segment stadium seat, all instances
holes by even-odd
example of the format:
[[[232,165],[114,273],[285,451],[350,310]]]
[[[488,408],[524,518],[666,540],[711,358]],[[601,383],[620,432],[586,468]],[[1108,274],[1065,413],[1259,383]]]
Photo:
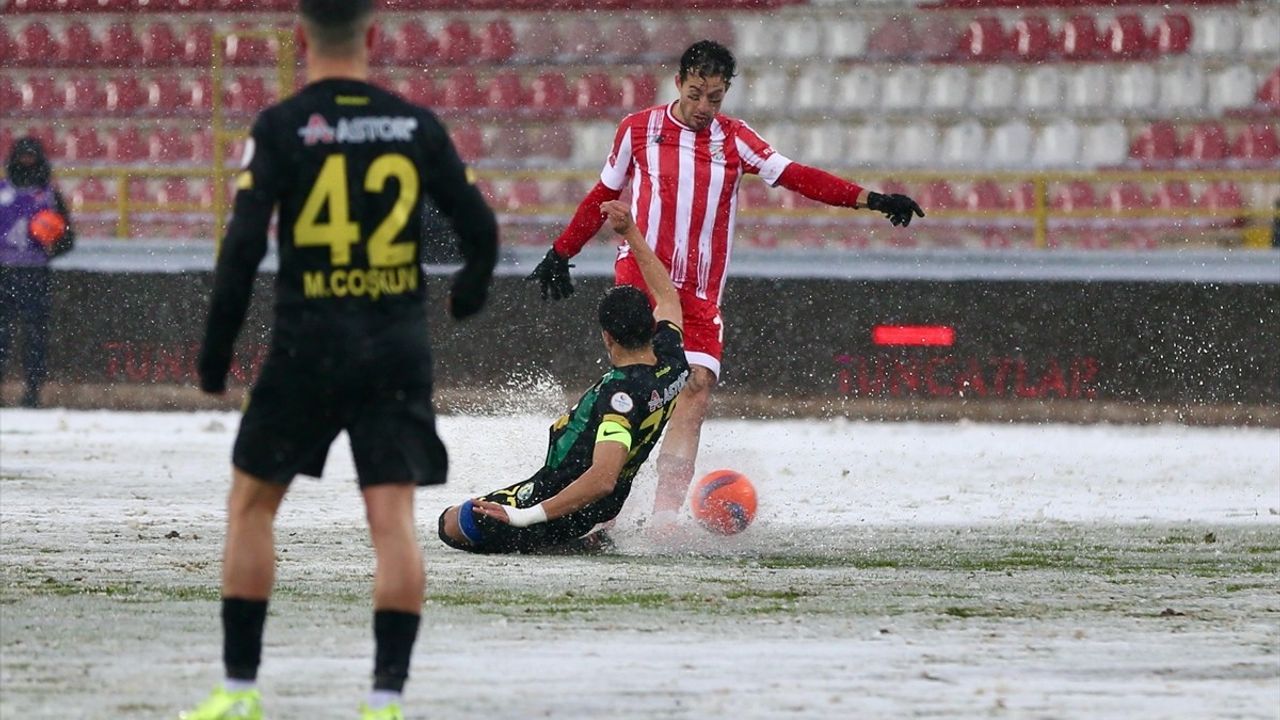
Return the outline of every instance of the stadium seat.
[[[70,193],[68,198],[73,210],[77,212],[86,212],[89,206],[98,206],[105,205],[111,202],[112,198],[103,181],[95,177],[89,177],[77,184]]]
[[[1065,80],[1059,68],[1048,64],[1041,64],[1021,73],[1021,89],[1018,94],[1019,104],[1022,109],[1030,113],[1052,112],[1063,105],[1065,94]]]
[[[1029,124],[1023,120],[1015,119],[1006,122],[993,130],[988,152],[989,164],[996,168],[1016,168],[1028,166],[1032,158],[1033,133]]]
[[[833,109],[844,111],[866,112],[878,108],[880,83],[878,78],[870,73],[862,72],[844,72],[837,77],[832,100]]]
[[[606,51],[606,38],[601,28],[594,19],[583,15],[567,20],[563,26],[561,54],[557,58],[560,62],[570,64],[582,64],[590,62],[599,57]]]
[[[622,108],[627,111],[633,111],[652,106],[657,102],[657,80],[654,75],[647,72],[633,72],[622,78],[620,85],[621,96],[620,101]]]
[[[940,159],[942,164],[947,167],[970,168],[980,166],[987,157],[986,128],[977,120],[968,120],[949,127],[943,136]]]
[[[1162,167],[1171,165],[1178,156],[1180,145],[1175,126],[1169,121],[1157,121],[1146,128],[1135,138],[1130,150],[1130,157],[1148,167]]]
[[[1106,207],[1115,213],[1133,210],[1142,210],[1150,207],[1150,203],[1141,185],[1134,181],[1123,181],[1113,185],[1108,189],[1106,197]]]
[[[981,111],[1005,112],[1014,106],[1018,86],[1016,73],[1010,64],[994,64],[984,68],[976,78],[973,88],[973,107]]]
[[[425,107],[436,107],[442,104],[442,91],[432,76],[424,71],[396,81],[392,86],[394,91],[412,103]]]
[[[881,106],[887,110],[913,110],[921,107],[926,78],[924,70],[918,65],[901,65],[886,68],[882,77],[881,98]]]
[[[1113,106],[1122,110],[1143,111],[1150,109],[1155,103],[1158,86],[1154,65],[1147,63],[1132,63],[1115,73],[1113,80]]]
[[[1033,156],[1035,165],[1042,167],[1067,167],[1077,165],[1080,159],[1081,137],[1080,126],[1065,117],[1041,128],[1037,136]]]
[[[1275,124],[1252,123],[1241,129],[1231,149],[1231,157],[1237,161],[1250,165],[1267,165],[1274,164],[1280,157],[1280,142],[1277,138],[1277,132]]]
[[[1245,53],[1273,59],[1280,53],[1280,12],[1275,11],[1273,3],[1272,9],[1265,9],[1255,15],[1246,23],[1241,44],[1241,48]]]
[[[483,106],[486,100],[485,95],[480,91],[475,74],[468,70],[461,69],[452,71],[443,84],[439,101],[441,107],[458,110],[466,110],[475,109]]]
[[[777,56],[780,37],[773,25],[762,15],[754,13],[742,13],[732,17],[739,44],[735,50],[739,57],[745,60],[765,60]]]
[[[1111,96],[1111,75],[1109,69],[1101,64],[1092,63],[1082,65],[1067,78],[1066,103],[1068,108],[1078,111],[1086,111],[1099,110],[1107,107]]]
[[[380,26],[379,31],[375,33],[373,45],[369,50],[369,61],[371,66],[375,68],[396,64],[396,52],[397,46],[394,27],[386,26]],[[371,74],[370,79],[374,80],[375,76]],[[386,78],[377,78],[384,81]]]
[[[184,83],[184,110],[199,115],[206,115],[212,110],[212,91],[210,79],[206,76],[192,78]]]
[[[522,109],[529,101],[519,73],[509,70],[497,72],[489,81],[485,91],[487,107],[497,110],[512,112]]]
[[[1164,15],[1151,36],[1152,50],[1160,55],[1180,54],[1187,53],[1191,46],[1192,32],[1191,20],[1185,15],[1178,13]]]
[[[823,53],[825,57],[835,60],[848,60],[860,58],[866,53],[869,32],[866,24],[862,19],[840,17],[824,23]]]
[[[604,32],[605,38],[605,47],[601,59],[610,64],[642,62],[646,57],[650,49],[648,33],[643,23],[638,17],[627,15],[617,18],[615,22],[611,23]]]
[[[693,42],[702,38],[696,36],[687,16],[681,13],[660,13],[650,35],[650,60],[662,63],[676,63],[683,52]],[[727,28],[730,23],[724,23]]]
[[[823,31],[822,24],[813,22],[810,18],[794,18],[783,22],[775,22],[770,24],[772,31],[780,34],[780,41],[778,51],[779,57],[794,60],[811,57],[822,49]]]
[[[1185,60],[1169,66],[1159,76],[1159,97],[1158,104],[1161,109],[1173,113],[1196,110],[1204,106],[1207,92],[1207,86],[1202,63],[1195,60]]]
[[[997,211],[1007,209],[1010,205],[1006,191],[996,182],[992,180],[982,180],[972,184],[966,192],[963,207],[970,211]]]
[[[1109,59],[1120,60],[1137,60],[1150,57],[1152,44],[1148,37],[1142,17],[1136,14],[1126,13],[1114,16],[1103,31],[1103,55]]]
[[[1064,60],[1075,61],[1086,61],[1095,59],[1099,52],[1100,41],[1098,36],[1097,27],[1093,16],[1080,14],[1071,17],[1064,23],[1056,39],[1056,54]]]
[[[923,207],[940,210],[953,210],[961,208],[962,204],[956,198],[952,185],[947,180],[934,180],[926,183],[919,193],[920,203]]]
[[[505,197],[505,209],[513,211],[527,210],[541,206],[543,202],[541,187],[537,179],[533,178],[518,178],[511,183]]]
[[[528,152],[528,159],[540,164],[562,165],[572,157],[574,148],[574,138],[572,130],[562,123],[550,123],[535,131],[536,137],[530,142]],[[597,160],[597,164],[602,163],[603,154]],[[581,197],[574,200],[575,204]]]
[[[1050,205],[1052,209],[1064,212],[1071,212],[1094,209],[1099,206],[1094,186],[1089,182],[1081,180],[1075,180],[1056,187],[1051,196]]]
[[[1235,53],[1239,46],[1239,11],[1233,8],[1228,10],[1216,10],[1197,14],[1194,22],[1191,45],[1194,53],[1201,55],[1226,55]]]
[[[1197,205],[1208,210],[1215,210],[1238,209],[1244,207],[1243,197],[1238,187],[1235,183],[1227,181],[1219,181],[1210,184],[1197,200]]]
[[[184,65],[203,67],[208,67],[212,60],[213,33],[212,26],[208,23],[201,22],[187,28],[183,41],[182,52],[182,61]]]
[[[147,94],[134,75],[126,75],[110,79],[105,86],[105,102],[104,106],[107,112],[114,116],[130,116],[140,113],[146,105],[148,99]]]
[[[992,62],[1005,59],[1011,54],[1012,40],[1005,30],[1000,18],[995,16],[981,16],[971,19],[960,35],[954,58],[964,61]]]
[[[17,65],[17,47],[8,24],[0,24],[0,67],[8,67]]]
[[[513,60],[523,63],[532,64],[552,62],[560,54],[562,41],[554,23],[536,22],[529,22],[516,29],[516,42],[517,48]]]
[[[1159,185],[1153,195],[1152,202],[1154,207],[1165,210],[1187,209],[1194,205],[1194,200],[1191,189],[1188,183],[1182,180],[1169,180]]]
[[[967,67],[960,65],[945,65],[929,75],[924,104],[930,111],[958,111],[967,105],[971,96],[970,89],[970,75]],[[822,95],[829,95],[829,85],[822,89]]]
[[[241,115],[254,115],[271,103],[273,98],[273,92],[263,77],[255,75],[239,75],[228,84],[226,90],[226,108],[229,113]]]
[[[394,63],[406,65],[419,66],[433,62],[439,53],[439,43],[427,30],[422,23],[415,20],[410,20],[401,24],[394,32]]]
[[[0,117],[8,117],[18,115],[22,107],[23,97],[18,87],[8,75],[0,75]]]
[[[110,162],[118,164],[133,164],[141,161],[146,157],[148,149],[137,126],[131,126],[120,129],[109,135],[106,141],[107,147],[107,157]]]
[[[73,21],[67,25],[61,45],[61,56],[58,58],[61,64],[73,66],[88,66],[98,63],[101,47],[89,26],[84,21]]]
[[[534,111],[542,115],[556,116],[567,112],[575,97],[571,95],[568,85],[563,75],[558,72],[545,72],[533,80],[530,86],[529,107]]]
[[[40,21],[30,23],[17,34],[14,42],[15,48],[14,54],[15,64],[20,65],[40,67],[47,67],[52,59],[63,57],[64,53],[61,42],[55,37],[46,24]]]
[[[880,61],[903,60],[911,58],[918,48],[918,38],[908,15],[901,15],[892,19],[881,21],[869,34],[866,54],[868,59]]]
[[[1212,75],[1208,82],[1209,92],[1208,107],[1215,113],[1248,107],[1253,104],[1257,85],[1254,74],[1250,66],[1242,62],[1228,67]]]
[[[450,129],[450,135],[459,156],[467,163],[472,163],[483,159],[488,156],[483,130],[479,125],[472,123],[460,123]]]
[[[110,67],[125,67],[133,65],[143,56],[142,45],[134,33],[133,24],[126,22],[116,22],[109,26],[101,48],[100,60],[103,65]]]
[[[1044,16],[1037,15],[1023,17],[1016,22],[1012,31],[1010,53],[1013,58],[1025,62],[1039,63],[1049,59],[1053,47],[1052,33],[1048,20]]]
[[[61,82],[59,87],[60,101],[60,110],[63,114],[73,116],[89,115],[101,109],[105,103],[105,93],[94,77],[86,75],[82,75]]]
[[[833,122],[822,122],[810,124],[799,129],[795,134],[797,144],[794,156],[787,154],[793,159],[814,165],[829,164],[834,160],[843,159],[845,155],[846,132],[843,123]]]
[[[874,121],[855,128],[846,147],[847,161],[851,163],[872,166],[885,165],[892,159],[888,156],[893,150],[893,128],[885,121]]]
[[[792,85],[791,92],[791,107],[800,112],[812,112],[828,109],[831,103],[831,88],[836,84],[835,75],[830,65],[823,63],[812,63],[803,67]]]
[[[500,64],[508,61],[516,54],[516,38],[515,33],[509,21],[500,18],[489,21],[481,30],[479,34],[479,58],[482,62]]]
[[[56,83],[52,77],[47,75],[33,75],[27,77],[19,83],[18,90],[21,95],[20,106],[20,114],[30,117],[37,117],[44,118],[53,113],[61,104],[58,95]]]
[[[166,22],[157,22],[149,25],[143,33],[140,40],[142,47],[142,56],[144,64],[150,67],[159,67],[177,64],[181,60],[183,53],[183,46],[172,26]]]
[[[1084,131],[1081,153],[1081,162],[1088,167],[1103,167],[1120,165],[1127,160],[1130,146],[1128,134],[1123,123],[1119,120],[1109,119],[1090,126]]]
[[[464,20],[456,19],[450,21],[443,27],[438,36],[439,49],[438,58],[442,63],[454,65],[461,65],[476,59],[479,55],[479,41],[472,32],[470,24]]]
[[[194,159],[193,147],[189,132],[172,127],[168,127],[148,134],[145,140],[147,147],[147,161],[153,164],[167,165],[191,164]]]
[[[189,110],[187,100],[189,96],[184,97],[184,89],[181,81],[178,76],[168,73],[155,75],[145,83],[142,88],[145,98],[141,110],[146,114],[156,116],[168,116]]]
[[[1213,166],[1222,164],[1227,156],[1228,141],[1226,131],[1222,124],[1216,121],[1211,121],[1195,125],[1189,132],[1180,151],[1180,157],[1196,166]]]
[[[1256,95],[1256,101],[1265,109],[1273,111],[1280,111],[1280,66],[1277,66],[1267,77],[1260,86]]]
[[[894,153],[889,159],[907,166],[929,166],[937,161],[938,129],[929,121],[914,121],[901,126],[897,132],[897,141]]]
[[[749,82],[741,82],[743,94],[735,97],[733,92],[726,94],[726,103],[730,103],[732,108],[745,107],[750,113],[770,113],[775,109],[786,105],[789,92],[793,89],[791,81],[785,71],[774,68],[770,68],[758,73],[754,73]]]
[[[224,58],[228,65],[245,67],[270,65],[274,63],[279,51],[278,42],[275,37],[263,37],[234,33],[227,36],[224,41]]]
[[[212,161],[213,155],[213,136],[212,129],[206,128],[193,133],[189,133],[191,142],[191,156],[194,163],[199,164],[206,164]],[[238,156],[232,160],[239,160]]]

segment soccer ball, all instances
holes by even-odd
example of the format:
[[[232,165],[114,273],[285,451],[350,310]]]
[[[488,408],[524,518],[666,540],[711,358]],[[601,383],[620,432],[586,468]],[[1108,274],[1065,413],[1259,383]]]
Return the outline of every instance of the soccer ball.
[[[748,527],[754,518],[757,507],[757,498],[755,488],[747,477],[736,471],[724,469],[710,472],[694,485],[691,502],[691,512],[701,525],[712,532],[727,535],[739,533]]]
[[[61,238],[66,229],[66,221],[61,215],[54,211],[47,209],[43,209],[35,214],[30,221],[30,236],[45,248],[50,247]]]

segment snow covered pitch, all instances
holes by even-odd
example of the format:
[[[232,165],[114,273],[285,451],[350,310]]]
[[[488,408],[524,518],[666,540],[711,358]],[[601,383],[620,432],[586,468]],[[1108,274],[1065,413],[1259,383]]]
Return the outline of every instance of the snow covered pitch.
[[[450,484],[418,493],[421,536],[427,552],[429,598],[406,697],[411,718],[891,718],[916,716],[1038,718],[1276,718],[1280,694],[1280,434],[1274,429],[1091,426],[937,425],[817,421],[713,421],[705,428],[701,472],[728,466],[748,474],[760,492],[759,515],[747,532],[727,539],[691,527],[677,542],[650,542],[640,527],[654,481],[649,467],[618,526],[619,552],[591,557],[475,557],[447,549],[435,538],[435,517],[445,505],[530,475],[543,455],[548,416],[448,416],[440,424],[454,460]],[[171,718],[221,679],[217,581],[234,414],[155,414],[5,410],[0,413],[0,718]],[[278,521],[278,586],[267,628],[262,682],[269,718],[352,718],[371,672],[370,591],[372,560],[346,446],[337,444],[324,480],[298,479]]]

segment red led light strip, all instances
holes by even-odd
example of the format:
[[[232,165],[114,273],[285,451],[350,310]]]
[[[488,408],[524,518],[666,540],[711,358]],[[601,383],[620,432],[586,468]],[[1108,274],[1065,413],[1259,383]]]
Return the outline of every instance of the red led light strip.
[[[877,325],[872,328],[872,342],[876,345],[921,346],[953,346],[955,338],[955,332],[951,326],[937,325]]]

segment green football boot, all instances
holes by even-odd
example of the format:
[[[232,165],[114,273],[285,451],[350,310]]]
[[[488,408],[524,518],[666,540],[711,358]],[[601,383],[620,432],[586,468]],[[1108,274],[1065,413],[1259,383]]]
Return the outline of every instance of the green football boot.
[[[194,709],[179,715],[179,720],[264,720],[260,692],[256,689],[235,692],[231,692],[222,687],[217,687],[204,702]]]
[[[404,720],[404,715],[399,703],[392,703],[377,710],[372,709],[362,703],[360,710],[360,720]]]

